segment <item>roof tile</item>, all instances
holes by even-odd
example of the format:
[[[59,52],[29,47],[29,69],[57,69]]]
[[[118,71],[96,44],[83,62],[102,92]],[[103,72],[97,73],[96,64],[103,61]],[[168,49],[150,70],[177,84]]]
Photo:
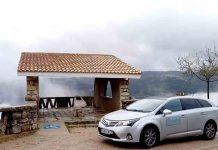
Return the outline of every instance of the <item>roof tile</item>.
[[[122,61],[116,57],[112,55],[90,54],[80,54],[58,53],[42,53],[26,52],[22,52],[19,64],[17,71],[20,72],[59,72],[64,73],[62,72],[73,73],[101,73],[122,74],[137,74],[135,75],[141,74],[141,72],[133,67]]]

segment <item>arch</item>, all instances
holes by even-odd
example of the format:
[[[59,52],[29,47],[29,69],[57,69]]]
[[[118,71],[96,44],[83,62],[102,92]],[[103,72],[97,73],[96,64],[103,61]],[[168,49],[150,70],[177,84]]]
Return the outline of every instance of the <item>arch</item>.
[[[112,97],[112,92],[113,94],[111,83],[109,79],[106,85],[105,92],[104,96],[107,97],[113,98]]]

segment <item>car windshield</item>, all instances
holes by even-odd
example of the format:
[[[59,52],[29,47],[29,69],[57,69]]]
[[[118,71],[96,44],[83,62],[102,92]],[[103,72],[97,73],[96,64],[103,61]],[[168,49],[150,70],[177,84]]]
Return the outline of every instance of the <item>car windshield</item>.
[[[139,100],[133,103],[126,107],[127,112],[128,111],[132,111],[145,112],[151,112],[153,111],[164,102],[164,100],[156,99],[142,99],[144,100]]]

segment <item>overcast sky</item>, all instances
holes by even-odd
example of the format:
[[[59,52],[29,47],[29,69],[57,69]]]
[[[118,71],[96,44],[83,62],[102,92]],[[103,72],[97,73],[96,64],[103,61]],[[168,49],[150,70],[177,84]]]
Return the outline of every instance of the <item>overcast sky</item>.
[[[212,46],[218,42],[218,1],[206,0],[134,0],[80,0],[74,1],[58,0],[17,0],[13,1],[9,0],[0,0],[0,52],[1,80],[12,77],[21,78],[17,76],[16,71],[21,51],[33,51],[81,53],[96,53],[113,54],[137,68],[143,70],[179,70],[175,59],[180,55],[204,49]]]

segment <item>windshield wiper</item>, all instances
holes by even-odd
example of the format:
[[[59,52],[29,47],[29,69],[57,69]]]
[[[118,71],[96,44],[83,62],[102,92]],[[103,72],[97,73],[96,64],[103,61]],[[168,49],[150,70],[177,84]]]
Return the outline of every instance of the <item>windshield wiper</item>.
[[[144,112],[146,111],[134,109],[126,109],[124,110],[131,111],[140,112]]]

